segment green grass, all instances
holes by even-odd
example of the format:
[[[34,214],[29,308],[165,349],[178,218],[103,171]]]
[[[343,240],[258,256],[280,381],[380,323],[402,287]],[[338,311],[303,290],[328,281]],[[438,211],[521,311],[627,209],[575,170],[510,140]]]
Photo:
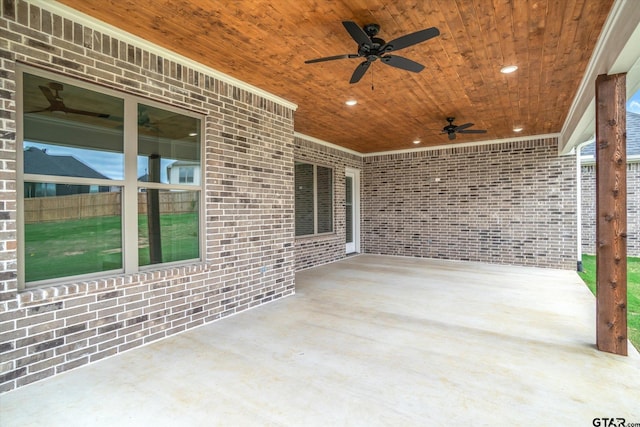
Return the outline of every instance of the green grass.
[[[640,258],[634,257],[628,257],[627,262],[627,313],[628,333],[629,339],[636,348],[640,351]],[[583,267],[584,271],[579,274],[594,295],[596,294],[596,261],[595,256],[587,255],[583,255]]]
[[[112,270],[122,268],[122,231],[121,218],[117,216],[110,216],[32,224],[27,224],[25,228],[25,274],[27,282]],[[186,213],[184,214],[163,214],[161,218],[162,250],[163,262],[168,262],[198,258],[199,253],[197,213]],[[141,215],[139,219],[138,253],[140,265],[148,265],[149,261],[146,216]]]

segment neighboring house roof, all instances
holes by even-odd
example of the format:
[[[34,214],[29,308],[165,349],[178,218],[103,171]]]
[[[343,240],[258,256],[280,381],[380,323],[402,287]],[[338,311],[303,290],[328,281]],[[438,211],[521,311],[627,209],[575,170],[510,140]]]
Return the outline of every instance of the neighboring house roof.
[[[46,151],[35,147],[28,147],[24,152],[24,173],[60,176],[78,177],[87,178],[110,179],[72,156],[60,156],[47,154]]]
[[[627,148],[626,152],[627,156],[636,156],[640,155],[640,114],[628,111],[627,112],[626,119],[627,141]],[[581,156],[595,156],[595,144],[591,143],[583,148],[581,152]]]

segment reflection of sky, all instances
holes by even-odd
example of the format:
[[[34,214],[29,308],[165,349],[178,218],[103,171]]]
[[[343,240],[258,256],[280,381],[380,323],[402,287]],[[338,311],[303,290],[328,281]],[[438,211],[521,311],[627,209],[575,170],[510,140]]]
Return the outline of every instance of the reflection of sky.
[[[47,154],[55,156],[72,156],[98,172],[106,176],[111,179],[118,180],[124,179],[124,158],[123,154],[110,152],[75,148],[25,141],[23,147],[34,147],[47,150]],[[142,156],[138,156],[137,163],[137,177],[147,174],[148,169],[148,159]],[[167,170],[167,166],[176,161],[172,159],[161,159],[161,182],[168,183]]]
[[[628,100],[627,105],[627,110],[636,113],[640,114],[640,90],[639,90]]]

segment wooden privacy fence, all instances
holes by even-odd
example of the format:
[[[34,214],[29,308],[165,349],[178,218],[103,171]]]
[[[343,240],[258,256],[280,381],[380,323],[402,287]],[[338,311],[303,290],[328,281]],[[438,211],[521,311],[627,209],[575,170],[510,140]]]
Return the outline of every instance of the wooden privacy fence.
[[[63,196],[28,198],[24,199],[24,213],[25,223],[35,223],[50,222],[108,216],[121,216],[121,192],[104,192],[99,193],[80,194]],[[160,212],[164,214],[197,212],[198,207],[198,192],[192,191],[185,191],[177,192],[165,191],[160,193]],[[147,192],[139,192],[138,197],[138,214],[147,214]]]

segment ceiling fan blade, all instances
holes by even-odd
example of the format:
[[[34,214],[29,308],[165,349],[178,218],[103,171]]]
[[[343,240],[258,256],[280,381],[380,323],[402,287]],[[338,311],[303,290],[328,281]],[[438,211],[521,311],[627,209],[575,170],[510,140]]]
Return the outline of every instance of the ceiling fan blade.
[[[448,139],[451,140],[457,139],[456,138],[456,136],[454,132],[452,132],[448,134]]]
[[[471,129],[467,129],[469,130],[464,130],[458,131],[458,133],[469,134],[482,134],[487,132],[487,130],[481,130]]]
[[[465,124],[457,126],[456,127],[454,130],[455,132],[459,132],[465,129],[474,125],[473,123],[465,123]]]
[[[308,60],[305,61],[306,64],[329,61],[341,59],[356,58],[359,56],[356,54],[347,54],[343,55],[339,55]]]
[[[367,34],[359,25],[352,21],[343,21],[342,23],[345,28],[354,40],[355,40],[359,47],[368,46],[366,47],[372,48],[373,46],[372,42]]]
[[[64,111],[66,107],[61,99],[56,97],[52,92],[50,88],[45,86],[40,85],[39,87],[41,91],[49,103],[51,105],[46,109],[42,111],[48,110],[51,111]]]
[[[52,110],[50,106],[49,107],[42,109],[31,111],[25,112],[25,114],[30,114],[43,112],[47,111],[51,111]]]
[[[82,110],[79,110],[70,108],[66,108],[63,110],[65,113],[69,113],[82,115],[96,117],[105,118],[109,118],[110,116],[109,114],[99,113]]]
[[[435,26],[430,28],[426,29],[402,36],[387,43],[381,48],[381,51],[389,52],[398,50],[426,41],[439,35],[440,34],[439,30]]]
[[[40,85],[39,87],[42,93],[52,106],[60,102],[53,94],[50,88]]]
[[[371,63],[370,61],[365,61],[363,62],[357,66],[350,80],[350,84],[357,83],[362,78],[368,69]]]
[[[394,67],[413,72],[419,72],[423,70],[424,66],[416,62],[403,57],[390,55],[385,56],[380,58],[382,62]]]

